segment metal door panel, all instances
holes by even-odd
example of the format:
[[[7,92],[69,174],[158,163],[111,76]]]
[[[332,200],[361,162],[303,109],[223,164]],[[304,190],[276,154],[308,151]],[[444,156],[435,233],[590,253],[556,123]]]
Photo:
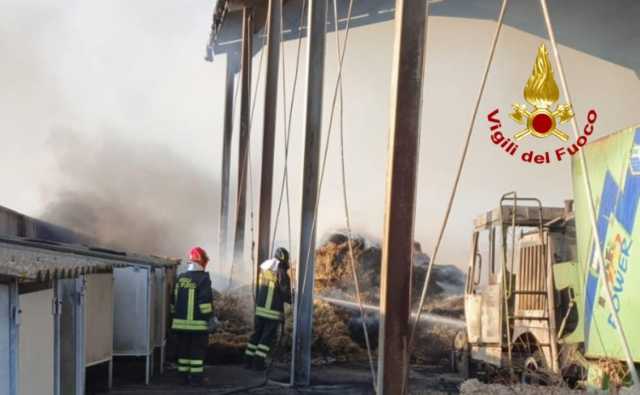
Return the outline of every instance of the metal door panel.
[[[149,316],[148,331],[149,335],[148,342],[148,349],[153,351],[155,344],[155,330],[154,326],[156,325],[157,314],[158,296],[156,280],[155,276],[154,269],[152,269],[149,276],[149,291],[148,295],[149,301]]]
[[[481,313],[481,343],[501,343],[501,337],[502,322],[501,311],[502,300],[501,293],[501,282],[497,284],[488,285],[487,288],[483,291]]]
[[[19,347],[20,331],[19,333],[20,315],[19,313],[20,309],[20,301],[18,291],[18,284],[16,280],[9,286],[10,312],[10,381],[10,393],[15,394],[19,393]]]
[[[58,280],[54,281],[53,286],[54,300],[52,304],[54,325],[54,386],[53,390],[55,395],[60,395],[61,393],[61,350],[61,344],[62,340],[61,337],[62,333],[61,326],[61,292]]]
[[[61,394],[66,395],[72,395],[75,393],[76,381],[76,344],[75,340],[76,336],[75,318],[76,314],[76,280],[72,279],[58,280],[59,297],[62,303],[61,307],[60,324],[61,337],[60,342],[60,382]]]
[[[465,297],[465,313],[467,325],[467,331],[468,341],[471,343],[475,343],[479,342],[481,335],[481,307],[482,297],[479,295],[467,294]]]
[[[72,279],[58,280],[59,297],[61,302],[60,329],[60,385],[61,395],[79,395],[83,394],[85,374],[84,365],[84,298],[83,294],[84,290],[84,282],[82,278],[77,279]]]
[[[101,274],[91,274],[85,276],[86,283],[85,304],[85,320],[84,318],[86,339],[85,344],[85,366],[89,366],[112,359],[113,345],[113,273],[103,273]]]
[[[124,355],[139,356],[148,355],[151,339],[149,325],[149,269],[140,267],[114,268],[114,355]]]
[[[21,315],[20,319],[19,358],[20,395],[42,395],[53,394],[54,384],[54,364],[53,360],[54,348],[54,325],[52,311],[53,288],[20,295],[20,303]]]
[[[5,284],[0,284],[0,395],[10,395],[11,371],[11,351],[10,316],[11,309],[10,306],[10,292],[9,285]]]

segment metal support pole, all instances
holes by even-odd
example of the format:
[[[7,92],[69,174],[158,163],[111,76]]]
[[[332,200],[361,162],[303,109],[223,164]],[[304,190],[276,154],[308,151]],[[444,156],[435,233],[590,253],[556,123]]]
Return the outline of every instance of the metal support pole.
[[[160,375],[163,375],[164,373],[164,365],[166,357],[165,351],[166,347],[166,340],[163,340],[163,343],[160,350]]]
[[[323,90],[327,0],[309,0],[308,6],[307,85],[305,116],[305,142],[302,199],[301,230],[299,249],[299,266],[297,272],[297,293],[294,330],[294,343],[292,361],[292,376],[294,384],[304,386],[310,384],[310,368],[312,333],[314,269],[316,232],[315,225],[315,215],[318,191],[318,186]]]
[[[86,310],[86,276],[84,275],[75,280],[75,302],[76,304],[74,308],[75,312],[74,323],[76,333],[75,342],[75,350],[74,350],[76,362],[75,367],[75,389],[77,395],[85,394],[86,390],[86,358],[85,354],[86,340],[86,327],[85,322]]]
[[[110,391],[113,387],[113,358],[110,358],[108,364],[108,390]]]
[[[61,315],[61,292],[59,284],[60,280],[53,280],[53,296],[52,307],[54,319],[54,395],[61,395],[61,365],[62,361],[61,352],[61,340],[62,336]]]
[[[262,262],[268,258],[270,251],[271,220],[273,177],[274,147],[276,122],[278,87],[279,59],[280,53],[281,29],[282,0],[269,0],[268,22],[267,59],[265,89],[265,99],[261,180],[259,218],[258,245],[258,263]],[[256,271],[256,280],[258,275]]]
[[[234,87],[234,80],[236,69],[236,59],[232,59],[237,52],[232,52],[227,54],[225,94],[224,122],[222,160],[221,191],[220,233],[219,234],[219,256],[221,261],[224,261],[227,257],[228,227],[229,223],[229,192],[230,176],[231,146],[233,133]]]
[[[150,383],[152,372],[152,357],[154,349],[152,342],[152,329],[151,318],[153,306],[151,298],[151,283],[153,280],[151,271],[151,267],[147,269],[143,269],[146,273],[146,304],[145,331],[146,335],[145,366],[145,385],[149,385]]]
[[[386,207],[382,258],[379,347],[378,390],[385,395],[405,394],[408,374],[408,353],[412,266],[413,256],[416,182],[418,165],[424,55],[426,24],[426,1],[396,0],[395,28],[394,65],[392,78],[390,142],[386,197]]]
[[[252,10],[248,8],[244,8],[243,13],[243,34],[241,68],[241,95],[239,149],[237,205],[236,212],[236,222],[234,252],[234,261],[239,261],[243,258],[245,237],[246,211],[246,193],[247,189],[249,149],[250,135],[251,79],[252,46],[253,26],[253,15]]]

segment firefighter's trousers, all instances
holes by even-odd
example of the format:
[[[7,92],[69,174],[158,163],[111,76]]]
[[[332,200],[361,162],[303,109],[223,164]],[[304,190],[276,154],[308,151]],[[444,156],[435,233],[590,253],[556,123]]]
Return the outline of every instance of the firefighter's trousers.
[[[209,334],[205,331],[176,331],[177,341],[178,370],[181,374],[190,375],[196,379],[202,377],[204,370],[204,359],[207,351]]]
[[[280,324],[279,320],[268,319],[259,316],[255,318],[255,327],[254,332],[250,338],[245,354],[247,361],[255,360],[255,366],[262,367],[265,365],[265,361],[271,350],[274,342],[277,336],[277,331]]]

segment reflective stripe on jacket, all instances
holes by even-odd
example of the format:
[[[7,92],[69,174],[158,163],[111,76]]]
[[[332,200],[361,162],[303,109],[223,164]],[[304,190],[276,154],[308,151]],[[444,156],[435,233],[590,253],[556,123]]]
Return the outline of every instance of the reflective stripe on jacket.
[[[290,303],[291,299],[290,294],[290,280],[288,274],[283,270],[271,271],[273,270],[261,270],[259,281],[259,286],[256,301],[256,316],[268,319],[277,320],[283,320],[284,310],[284,303]]]
[[[172,329],[179,331],[208,331],[208,322],[213,313],[212,300],[212,291],[211,280],[208,272],[202,271],[189,271],[180,275],[177,279],[174,290],[173,301],[171,308],[173,314]]]

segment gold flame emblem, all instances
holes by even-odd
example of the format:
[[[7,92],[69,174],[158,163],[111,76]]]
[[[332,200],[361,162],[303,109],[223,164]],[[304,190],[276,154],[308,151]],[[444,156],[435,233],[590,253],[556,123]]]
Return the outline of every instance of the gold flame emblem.
[[[534,108],[530,112],[526,105],[518,104],[513,105],[513,111],[510,115],[516,122],[526,125],[525,129],[514,135],[515,140],[519,140],[530,134],[538,138],[543,138],[553,135],[564,141],[568,141],[569,136],[557,128],[558,123],[567,123],[574,115],[570,105],[566,104],[559,105],[553,110],[552,105],[559,100],[559,90],[553,75],[553,70],[550,63],[546,47],[543,43],[538,50],[532,73],[524,88],[524,98]]]

